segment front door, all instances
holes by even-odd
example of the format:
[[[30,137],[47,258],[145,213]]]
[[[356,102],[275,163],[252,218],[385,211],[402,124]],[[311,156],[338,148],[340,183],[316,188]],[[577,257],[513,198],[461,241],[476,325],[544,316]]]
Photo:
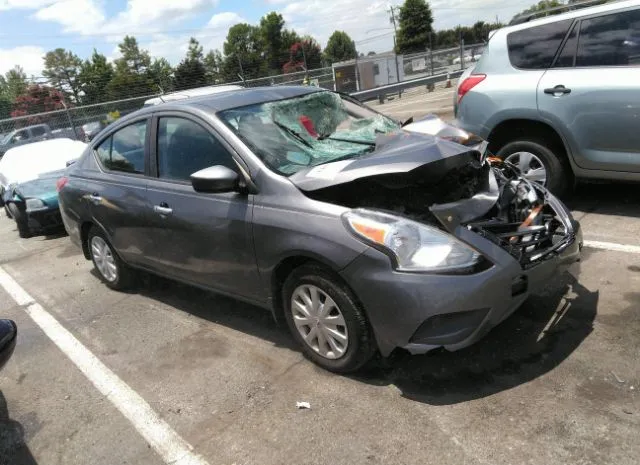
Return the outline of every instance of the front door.
[[[157,178],[149,180],[147,197],[152,209],[151,231],[153,247],[146,253],[153,267],[159,272],[179,279],[225,292],[253,299],[262,297],[252,237],[252,196],[235,192],[216,194],[205,194],[194,192],[190,182],[190,174],[210,166],[223,165],[238,171],[238,167],[229,151],[212,131],[199,121],[181,116],[159,116],[155,121],[157,129]]]
[[[543,117],[554,122],[570,145],[576,163],[582,168],[617,171],[640,172],[640,133],[638,125],[640,121],[640,9],[585,18],[575,24],[553,68],[546,71],[538,84],[538,106]]]

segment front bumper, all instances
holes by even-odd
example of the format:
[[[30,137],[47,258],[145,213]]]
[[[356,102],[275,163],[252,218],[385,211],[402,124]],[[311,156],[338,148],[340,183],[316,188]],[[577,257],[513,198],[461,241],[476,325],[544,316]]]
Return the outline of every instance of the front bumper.
[[[59,208],[55,207],[56,208],[45,208],[37,210],[26,211],[29,229],[34,233],[44,233],[52,230],[61,228],[63,224],[62,221]]]
[[[574,232],[569,244],[559,253],[526,269],[507,251],[466,228],[458,228],[455,235],[477,249],[494,264],[480,273],[468,275],[449,275],[406,273],[394,271],[387,256],[374,249],[369,249],[355,260],[340,273],[352,288],[363,305],[371,323],[380,351],[384,357],[397,347],[405,348],[413,353],[422,353],[441,347],[451,350],[458,350],[475,343],[522,305],[529,295],[538,291],[579,258],[582,245],[582,234],[579,223],[574,221]]]

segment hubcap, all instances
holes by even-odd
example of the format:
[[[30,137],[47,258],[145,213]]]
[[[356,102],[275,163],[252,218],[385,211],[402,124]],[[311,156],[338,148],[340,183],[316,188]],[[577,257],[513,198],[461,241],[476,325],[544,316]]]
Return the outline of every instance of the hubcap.
[[[547,173],[543,163],[539,157],[532,153],[528,152],[517,152],[508,156],[505,161],[509,162],[517,166],[521,172],[524,178],[538,183],[544,185],[546,184]]]
[[[97,268],[101,274],[107,281],[112,282],[116,281],[117,277],[117,268],[113,254],[107,243],[100,236],[94,236],[91,241],[91,250],[94,261]]]
[[[337,359],[344,355],[348,347],[348,336],[347,327],[343,315],[334,300],[317,286],[311,285],[301,285],[294,290],[291,299],[291,304],[293,319],[296,327],[306,344],[317,353],[328,359]]]

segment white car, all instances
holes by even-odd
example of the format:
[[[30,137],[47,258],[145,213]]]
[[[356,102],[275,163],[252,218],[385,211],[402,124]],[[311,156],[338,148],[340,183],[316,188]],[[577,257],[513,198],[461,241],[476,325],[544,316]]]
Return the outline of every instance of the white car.
[[[183,99],[208,95],[235,90],[243,89],[243,87],[238,85],[221,85],[217,86],[210,86],[202,87],[169,93],[164,95],[147,100],[142,107],[147,107],[157,105],[169,101],[181,100]]]
[[[60,138],[37,142],[9,149],[0,161],[0,190],[4,191],[9,185],[20,183],[35,179],[42,174],[66,168],[68,161],[78,159],[87,146],[85,143],[66,138]]]

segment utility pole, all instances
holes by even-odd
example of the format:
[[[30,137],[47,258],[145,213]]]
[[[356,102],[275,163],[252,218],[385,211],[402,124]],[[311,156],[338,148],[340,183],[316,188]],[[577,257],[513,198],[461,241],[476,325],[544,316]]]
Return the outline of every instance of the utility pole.
[[[389,11],[391,15],[391,21],[393,25],[394,29],[394,35],[393,39],[394,47],[394,52],[396,72],[396,79],[399,84],[400,80],[400,76],[397,52],[397,27],[395,13],[395,7],[391,5],[389,7]],[[401,90],[398,93],[399,98],[401,98]]]

